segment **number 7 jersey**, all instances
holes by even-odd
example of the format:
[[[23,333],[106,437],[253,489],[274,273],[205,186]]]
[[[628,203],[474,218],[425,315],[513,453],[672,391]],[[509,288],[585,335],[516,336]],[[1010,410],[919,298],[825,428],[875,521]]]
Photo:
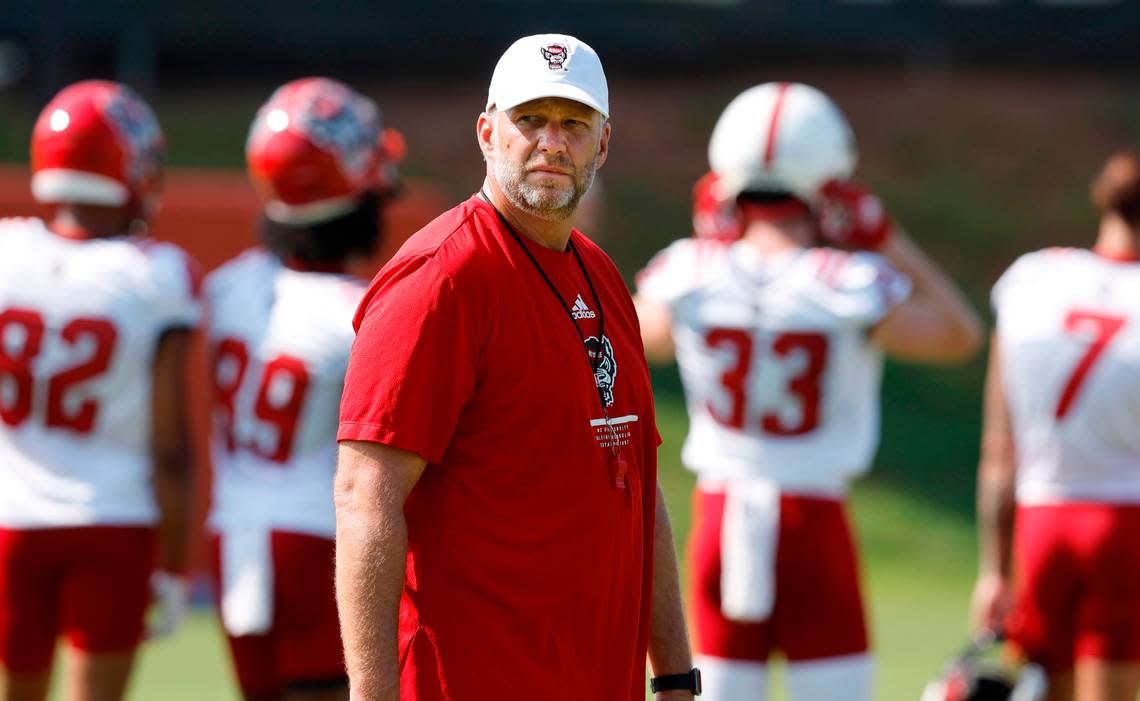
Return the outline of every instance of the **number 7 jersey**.
[[[160,338],[167,329],[196,327],[201,314],[196,266],[182,250],[171,244],[133,238],[71,240],[51,232],[39,219],[0,219],[0,527],[21,528],[103,525],[149,525],[158,518],[151,479],[151,433],[153,362]]]
[[[715,480],[752,475],[771,479],[787,492],[826,496],[843,495],[850,479],[868,469],[878,442],[882,353],[868,342],[869,329],[910,292],[910,281],[876,255],[823,248],[798,249],[764,257],[746,242],[725,243],[682,238],[657,255],[637,278],[638,295],[670,308],[677,357],[690,418],[690,429],[681,455],[685,466]]]
[[[1006,401],[1010,412],[1017,462],[1017,501],[1024,504],[1082,501],[1140,503],[1140,264],[1112,261],[1088,250],[1054,248],[1023,255],[1003,275],[993,289],[992,300],[996,314]]]
[[[208,525],[217,531],[254,526],[331,538],[336,533],[332,489],[337,451],[338,409],[353,335],[352,319],[365,287],[360,281],[343,274],[295,271],[286,267],[264,249],[250,249],[207,277],[206,294],[212,313],[207,325],[214,390],[211,450],[214,468],[214,499]]]

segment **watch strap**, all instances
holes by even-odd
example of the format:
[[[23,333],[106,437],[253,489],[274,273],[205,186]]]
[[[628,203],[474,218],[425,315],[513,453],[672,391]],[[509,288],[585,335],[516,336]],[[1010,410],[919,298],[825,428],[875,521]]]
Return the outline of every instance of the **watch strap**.
[[[653,693],[672,690],[686,690],[698,697],[701,693],[701,678],[699,669],[693,668],[689,672],[678,674],[664,675],[652,677],[650,681],[650,686]]]

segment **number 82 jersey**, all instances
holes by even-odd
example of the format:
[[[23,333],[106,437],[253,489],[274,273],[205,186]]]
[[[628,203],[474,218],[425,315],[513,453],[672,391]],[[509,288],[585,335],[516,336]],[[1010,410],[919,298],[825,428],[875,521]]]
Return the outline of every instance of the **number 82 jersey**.
[[[878,442],[882,353],[868,341],[868,330],[911,291],[909,279],[892,269],[881,257],[866,253],[849,253],[827,248],[799,249],[763,256],[747,242],[725,243],[683,238],[658,254],[638,277],[638,295],[670,308],[677,356],[690,418],[690,429],[681,455],[686,467],[715,479],[752,475],[771,479],[788,492],[828,496],[842,495],[850,479],[868,469]]]
[[[1023,255],[1001,277],[992,292],[1006,401],[1010,412],[1017,462],[1017,501],[1024,504],[1082,501],[1140,503],[1140,264],[1114,261],[1087,250],[1054,248]]]
[[[164,331],[196,327],[201,315],[197,266],[183,250],[171,244],[130,237],[72,240],[51,231],[39,219],[0,219],[0,528],[26,528],[153,524],[158,519],[151,478],[152,392],[155,355]]]
[[[210,448],[214,467],[214,499],[209,524],[216,531],[254,526],[327,537],[336,533],[332,486],[336,463],[338,410],[353,332],[351,321],[365,286],[347,275],[290,270],[264,249],[250,249],[207,277],[206,292],[212,314],[207,326],[213,384],[213,429]]]

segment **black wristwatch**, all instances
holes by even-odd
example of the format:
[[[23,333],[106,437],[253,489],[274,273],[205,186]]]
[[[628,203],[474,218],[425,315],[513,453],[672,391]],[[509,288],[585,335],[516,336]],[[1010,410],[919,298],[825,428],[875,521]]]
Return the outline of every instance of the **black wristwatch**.
[[[651,691],[655,693],[672,690],[688,690],[695,696],[701,695],[702,688],[700,670],[693,667],[688,673],[665,675],[652,677],[650,681]]]

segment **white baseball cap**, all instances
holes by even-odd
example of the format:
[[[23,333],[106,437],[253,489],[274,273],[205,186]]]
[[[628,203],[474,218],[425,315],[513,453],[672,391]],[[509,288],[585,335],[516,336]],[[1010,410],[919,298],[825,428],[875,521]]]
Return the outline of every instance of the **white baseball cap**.
[[[534,99],[549,97],[567,98],[584,104],[596,110],[605,117],[609,117],[608,86],[600,59],[592,47],[572,36],[559,34],[538,34],[524,37],[514,42],[503,54],[496,65],[489,88],[487,107],[506,110]]]

